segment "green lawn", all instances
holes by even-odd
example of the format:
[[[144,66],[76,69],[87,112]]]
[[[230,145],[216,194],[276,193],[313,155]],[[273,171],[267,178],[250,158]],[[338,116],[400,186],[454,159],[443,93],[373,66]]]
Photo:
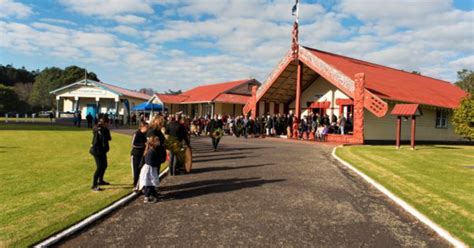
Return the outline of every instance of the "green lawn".
[[[47,123],[51,122],[50,118],[40,118],[38,117],[34,118],[30,117],[26,118],[20,116],[18,119],[18,123],[31,122]],[[8,123],[14,123],[17,121],[16,117],[11,117],[11,115],[8,119]],[[0,124],[4,124],[7,120],[5,117],[0,117]],[[55,120],[56,119],[53,119],[53,123]]]
[[[0,243],[0,247],[11,246],[17,246],[24,247],[35,243],[75,223],[96,212],[132,191],[132,180],[130,164],[130,136],[112,133],[111,150],[108,155],[109,165],[105,177],[112,185],[108,186],[101,192],[92,192],[90,188],[95,165],[92,157],[88,152],[92,135],[90,130],[71,127],[44,125],[26,125],[0,124]]]
[[[404,147],[397,151],[394,146],[348,146],[337,149],[336,154],[384,186],[398,196],[406,201],[428,217],[471,246],[474,246],[474,146],[418,146],[416,152]]]

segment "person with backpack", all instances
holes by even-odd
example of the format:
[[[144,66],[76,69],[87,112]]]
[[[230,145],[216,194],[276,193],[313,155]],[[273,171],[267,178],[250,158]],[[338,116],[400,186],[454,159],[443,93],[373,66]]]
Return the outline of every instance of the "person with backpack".
[[[107,153],[110,149],[109,145],[109,141],[111,141],[111,137],[110,132],[108,128],[108,119],[100,119],[98,123],[93,130],[93,138],[90,150],[89,149],[90,154],[94,157],[96,165],[96,169],[93,176],[93,180],[91,189],[94,191],[99,191],[103,190],[98,185],[107,185],[111,184],[107,182],[103,179],[107,166]]]

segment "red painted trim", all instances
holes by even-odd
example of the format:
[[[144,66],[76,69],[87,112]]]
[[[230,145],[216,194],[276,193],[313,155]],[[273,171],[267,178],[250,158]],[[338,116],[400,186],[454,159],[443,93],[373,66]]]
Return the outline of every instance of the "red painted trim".
[[[298,63],[297,71],[296,90],[296,94],[295,109],[296,107],[295,115],[298,119],[298,121],[301,117],[301,84],[302,76],[303,64],[300,60]]]
[[[337,98],[336,100],[336,104],[339,105],[353,105],[353,100],[351,99],[347,99]]]
[[[401,116],[397,116],[396,134],[396,148],[398,149],[400,147],[401,131]]]
[[[275,82],[280,76],[283,71],[286,70],[286,69],[291,62],[293,62],[291,51],[291,50],[287,52],[285,56],[282,60],[286,60],[284,64],[281,67],[272,77],[271,81],[267,82],[264,83],[262,93],[258,96],[257,97],[257,102],[264,96],[269,89]]]

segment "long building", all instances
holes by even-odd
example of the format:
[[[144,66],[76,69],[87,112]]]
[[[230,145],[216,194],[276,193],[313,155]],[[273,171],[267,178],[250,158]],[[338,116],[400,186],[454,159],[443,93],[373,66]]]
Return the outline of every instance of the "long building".
[[[299,118],[311,112],[325,113],[330,116],[353,115],[354,130],[351,135],[328,135],[328,140],[353,143],[363,143],[369,141],[386,141],[395,139],[398,116],[390,114],[396,105],[406,103],[415,104],[417,112],[420,116],[416,116],[416,140],[427,141],[462,141],[462,137],[455,134],[451,122],[452,110],[457,107],[461,99],[468,94],[449,82],[392,68],[385,66],[311,48],[298,46],[296,50],[292,50],[287,53],[267,79],[244,107],[244,113],[250,113],[255,116],[270,113],[287,113],[292,109]],[[410,140],[411,131],[410,122],[401,121],[401,140]]]
[[[93,116],[102,113],[111,114],[115,115],[126,124],[128,122],[131,115],[131,109],[135,106],[149,99],[152,96],[135,91],[130,90],[113,85],[88,79],[84,79],[49,92],[54,95],[55,95],[57,103],[56,110],[56,117],[69,117],[74,113],[80,112],[83,120],[89,112]]]
[[[212,115],[216,114],[223,115],[225,114],[234,116],[237,115],[241,115],[243,107],[251,97],[252,93],[251,91],[253,86],[259,86],[261,83],[254,79],[244,79],[235,81],[204,85],[196,87],[186,91],[178,95],[156,94],[148,100],[148,101],[157,104],[163,104],[164,108],[170,113],[182,112],[187,115],[192,117],[197,116]]]

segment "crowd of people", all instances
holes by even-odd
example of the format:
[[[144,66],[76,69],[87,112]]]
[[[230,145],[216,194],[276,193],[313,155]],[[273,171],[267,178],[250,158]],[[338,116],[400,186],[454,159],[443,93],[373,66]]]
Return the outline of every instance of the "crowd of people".
[[[156,202],[158,198],[157,188],[159,184],[159,172],[161,164],[165,162],[167,157],[167,149],[169,152],[169,172],[171,176],[184,173],[183,159],[179,157],[180,151],[187,147],[191,148],[190,135],[198,136],[207,135],[211,137],[213,150],[217,151],[220,140],[225,134],[239,138],[274,136],[285,135],[292,138],[324,140],[324,136],[329,133],[346,134],[352,131],[352,115],[338,117],[310,113],[298,121],[291,112],[285,115],[280,114],[261,116],[255,118],[244,116],[216,115],[190,118],[181,114],[171,115],[159,113],[150,120],[146,120],[143,114],[136,120],[138,127],[132,138],[131,161],[134,191],[138,193],[143,191],[145,203]],[[107,167],[107,154],[110,148],[109,143],[112,138],[108,128],[111,121],[108,115],[100,115],[93,129],[93,136],[90,153],[94,158],[96,165],[91,190],[96,191],[101,191],[100,185],[110,185],[104,178]]]

